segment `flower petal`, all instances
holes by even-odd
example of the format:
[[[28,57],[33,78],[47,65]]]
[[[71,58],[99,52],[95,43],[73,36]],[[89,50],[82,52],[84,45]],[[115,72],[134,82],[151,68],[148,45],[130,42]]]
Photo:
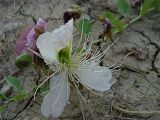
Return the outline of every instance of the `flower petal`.
[[[15,47],[15,52],[17,56],[23,53],[29,52],[28,51],[26,44],[27,42],[27,37],[28,33],[32,30],[32,26],[30,26],[28,27],[24,30],[22,32],[20,36],[16,42]]]
[[[108,67],[103,67],[95,65],[87,65],[89,66],[85,66],[85,68],[81,68],[76,71],[76,73],[80,79],[80,82],[90,88],[93,89],[100,91],[107,91],[105,90],[110,89],[111,85],[109,82],[110,81],[112,77],[112,73],[111,73],[110,69],[106,68]]]
[[[45,32],[46,28],[46,22],[41,18],[39,18],[37,24],[36,23],[36,28],[41,29],[42,32]]]
[[[58,40],[59,43],[60,41],[62,48],[65,48],[67,44],[68,46],[71,42],[72,44],[73,38],[73,19],[72,19],[70,20],[64,25],[60,26],[61,27],[56,29],[52,32],[55,34],[56,34],[59,39]]]
[[[32,55],[33,53],[27,50],[29,49],[27,48],[26,44],[30,46],[29,47],[34,51],[37,51],[36,43],[37,37],[41,34],[45,32],[46,28],[46,22],[41,18],[40,17],[36,25],[37,26],[32,26],[26,27],[24,31],[23,30],[20,36],[16,42],[15,48],[16,54],[17,56],[23,53],[30,53]],[[36,27],[39,31],[40,29],[40,33],[38,33],[38,36],[35,30]]]
[[[58,42],[54,41],[55,39],[55,35],[51,33],[47,32],[39,36],[36,43],[37,47],[39,50],[44,59],[47,64],[52,64],[53,62],[58,60],[56,56],[56,51],[57,53],[56,46],[58,46]]]
[[[66,77],[66,73],[64,72],[60,74],[58,74],[58,75],[51,78],[50,83],[50,91],[44,98],[43,102],[41,106],[41,112],[42,112],[44,116],[49,117],[51,114],[54,117],[59,117],[62,113],[68,101],[69,96],[70,92],[70,89],[67,83]]]
[[[42,114],[46,117],[49,117],[51,113],[50,110],[51,112],[50,107],[51,103],[51,99],[49,98],[51,98],[50,93],[50,92],[44,97],[43,102],[41,105],[41,110]]]
[[[37,51],[36,48],[37,50],[36,43],[36,38],[37,40],[36,35],[34,29],[33,29],[28,33],[27,38],[27,45],[29,45],[29,46],[33,51]]]
[[[66,47],[67,46],[72,47],[73,33],[73,20],[70,20],[69,22],[64,25],[60,26],[61,27],[56,29],[51,33],[47,32],[39,36],[37,40],[37,43],[36,43],[39,50],[41,54],[45,59],[45,62],[48,64],[52,64],[54,61],[58,61],[57,56],[57,54],[61,49]]]

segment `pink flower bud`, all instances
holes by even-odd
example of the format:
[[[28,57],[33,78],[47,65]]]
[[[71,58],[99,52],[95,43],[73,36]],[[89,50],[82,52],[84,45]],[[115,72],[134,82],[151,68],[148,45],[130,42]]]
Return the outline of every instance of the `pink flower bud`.
[[[37,39],[36,34],[34,29],[31,29],[27,36],[27,41],[26,45],[28,45],[33,51],[37,51],[36,42]]]
[[[45,32],[46,28],[46,22],[41,18],[40,17],[36,25],[36,28],[38,28],[42,30],[42,32]]]
[[[32,53],[29,51],[28,52],[27,44],[33,51],[37,51],[36,42],[37,39],[39,35],[45,32],[46,28],[46,22],[41,18],[40,17],[35,27],[31,27],[24,29],[26,30],[22,32],[19,38],[16,43],[15,47],[15,51],[17,56],[23,53],[27,53],[34,54]]]
[[[105,33],[110,32],[110,31],[112,27],[110,20],[107,18],[105,18],[102,24],[103,26],[103,32]]]
[[[31,31],[32,27],[29,27],[27,28],[23,31],[22,32],[20,36],[16,42],[15,47],[15,52],[17,56],[23,53],[26,53],[27,51],[27,45],[26,47],[27,40],[27,36],[30,31]]]

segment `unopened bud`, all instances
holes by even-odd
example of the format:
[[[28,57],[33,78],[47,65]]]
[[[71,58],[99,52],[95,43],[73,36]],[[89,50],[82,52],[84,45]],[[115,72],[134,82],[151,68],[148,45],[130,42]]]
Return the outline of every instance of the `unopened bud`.
[[[16,57],[15,63],[18,68],[20,69],[24,68],[28,66],[32,63],[32,58],[31,54],[25,53],[22,54]]]
[[[63,15],[64,21],[64,23],[66,23],[72,18],[75,20],[79,18],[80,18],[81,14],[81,10],[79,6],[77,5],[72,5],[68,10],[67,9]]]

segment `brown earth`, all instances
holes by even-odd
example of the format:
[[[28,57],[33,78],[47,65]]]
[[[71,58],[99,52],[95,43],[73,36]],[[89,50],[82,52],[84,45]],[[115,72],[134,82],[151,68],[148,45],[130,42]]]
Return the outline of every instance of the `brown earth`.
[[[109,53],[103,62],[103,66],[109,66],[115,63],[121,70],[116,71],[112,82],[114,83],[111,89],[104,93],[103,97],[96,96],[86,91],[83,94],[89,99],[90,103],[83,103],[84,112],[87,120],[160,120],[160,48],[160,18],[159,11],[154,11],[148,15],[142,20],[140,20],[133,24],[119,35],[120,39],[116,43],[110,50]],[[26,90],[30,92],[36,84],[37,80],[39,80],[39,74],[31,68],[31,67],[19,72],[14,63],[15,56],[14,51],[14,44],[21,30],[28,24],[35,24],[36,20],[40,17],[44,18],[47,22],[47,31],[51,31],[58,26],[56,18],[62,23],[63,21],[63,12],[72,4],[79,4],[82,9],[83,15],[93,21],[91,39],[98,39],[99,34],[102,32],[102,28],[101,23],[97,20],[96,15],[101,14],[102,12],[110,10],[116,13],[115,4],[115,0],[15,0],[15,5],[13,0],[0,0],[0,72],[0,89],[10,95],[12,92],[11,88],[3,81],[3,77],[9,75],[13,74],[19,77],[22,81]],[[8,103],[7,107],[2,114],[3,120],[48,120],[47,118],[43,117],[40,111],[40,105],[42,101],[42,97],[37,97],[34,102],[32,96],[24,100],[17,103]],[[72,92],[70,103],[65,109],[63,115],[57,119],[49,118],[51,120],[82,120],[83,118],[77,97]],[[139,49],[144,56],[139,55],[138,58],[134,53],[138,51]],[[140,61],[139,57],[143,57]]]

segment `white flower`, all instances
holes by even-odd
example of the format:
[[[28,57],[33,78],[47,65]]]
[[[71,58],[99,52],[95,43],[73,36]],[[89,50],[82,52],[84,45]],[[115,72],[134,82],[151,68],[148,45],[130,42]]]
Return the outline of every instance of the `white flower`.
[[[70,92],[70,87],[69,83],[73,83],[77,88],[79,83],[85,86],[89,90],[93,89],[99,91],[105,91],[108,89],[110,89],[111,85],[109,82],[111,80],[112,76],[111,70],[106,67],[98,66],[98,60],[106,53],[104,52],[98,55],[98,53],[89,59],[84,57],[88,51],[86,52],[76,52],[76,54],[71,55],[72,50],[73,32],[73,20],[70,20],[69,22],[64,25],[60,26],[61,27],[56,29],[51,33],[47,32],[41,35],[40,36],[37,40],[37,46],[41,54],[45,61],[49,66],[55,73],[55,75],[51,77],[50,82],[50,89],[49,93],[45,96],[43,102],[41,106],[41,112],[42,112],[44,116],[49,117],[51,114],[53,117],[57,117],[61,115],[68,101]]]
[[[60,26],[61,27],[56,29],[51,33],[47,32],[39,36],[37,40],[37,46],[40,51],[40,52],[44,59],[47,64],[51,64],[55,62],[56,61],[58,61],[58,57],[57,56],[59,51],[62,49],[67,47],[70,48],[69,52],[71,53],[72,44],[73,38],[72,31],[73,33],[73,20],[70,21],[64,25]]]

